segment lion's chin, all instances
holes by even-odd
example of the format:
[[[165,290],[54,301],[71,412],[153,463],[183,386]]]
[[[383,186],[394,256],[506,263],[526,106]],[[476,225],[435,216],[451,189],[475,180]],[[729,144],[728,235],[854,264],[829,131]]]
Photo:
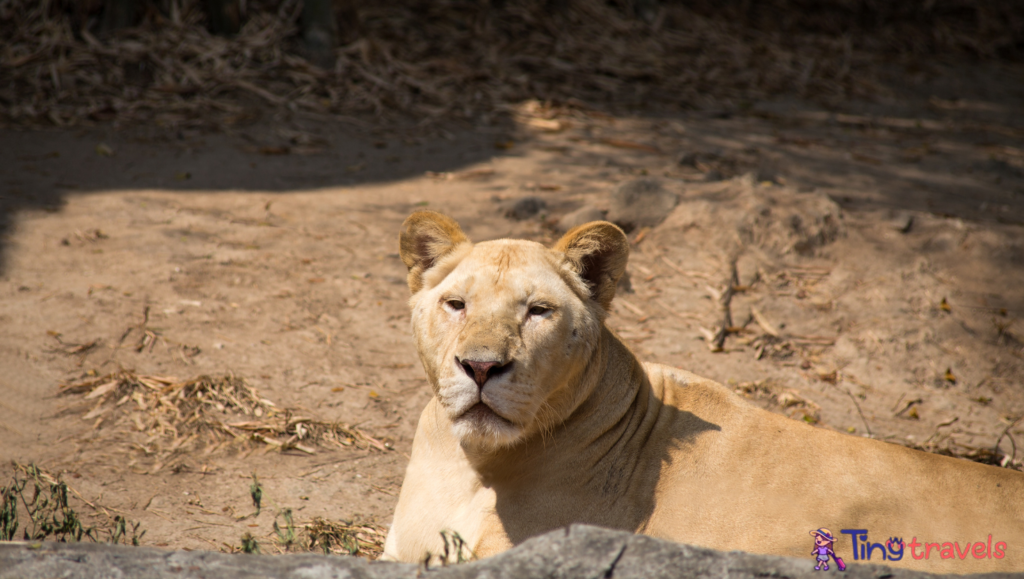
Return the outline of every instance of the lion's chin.
[[[453,432],[459,440],[474,447],[493,448],[507,447],[515,443],[521,435],[521,429],[511,421],[499,415],[491,408],[482,402],[478,402],[455,419],[453,425]]]

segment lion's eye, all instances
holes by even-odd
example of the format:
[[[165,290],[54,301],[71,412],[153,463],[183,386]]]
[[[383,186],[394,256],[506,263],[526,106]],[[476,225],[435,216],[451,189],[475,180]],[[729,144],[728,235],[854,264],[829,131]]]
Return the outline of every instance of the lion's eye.
[[[465,309],[465,304],[462,300],[454,299],[450,299],[445,302],[451,309],[458,311]]]
[[[549,311],[550,311],[550,308],[544,306],[536,305],[531,307],[528,311],[529,315],[534,316],[540,316]]]

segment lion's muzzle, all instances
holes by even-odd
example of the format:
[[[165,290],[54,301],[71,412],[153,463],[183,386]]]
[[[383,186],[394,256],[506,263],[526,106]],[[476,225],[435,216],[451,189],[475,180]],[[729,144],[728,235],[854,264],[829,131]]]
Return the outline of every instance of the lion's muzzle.
[[[511,370],[514,363],[510,361],[503,364],[497,361],[483,361],[460,359],[456,355],[456,362],[461,366],[468,376],[474,380],[478,387],[482,390],[485,384],[489,379],[506,373]]]

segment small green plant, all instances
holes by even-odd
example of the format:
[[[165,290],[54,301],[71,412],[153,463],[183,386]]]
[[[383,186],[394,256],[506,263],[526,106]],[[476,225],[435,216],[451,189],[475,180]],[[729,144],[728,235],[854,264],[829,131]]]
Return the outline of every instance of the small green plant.
[[[256,473],[254,471],[251,476],[252,478],[252,482],[249,489],[253,504],[256,510],[253,516],[257,516],[260,514],[263,491],[262,487],[258,480]]]
[[[22,540],[38,540],[51,539],[63,542],[80,541],[85,537],[95,540],[94,529],[83,526],[78,515],[68,504],[68,486],[58,478],[54,478],[46,474],[33,464],[25,466],[15,465],[15,472],[11,484],[0,488],[0,540],[13,540],[19,528],[19,503],[28,515],[29,523],[23,528]],[[18,471],[24,472],[24,479],[18,475]]]
[[[114,517],[114,528],[108,531],[110,538],[109,542],[113,544],[123,543],[127,545],[130,542],[134,546],[139,546],[141,538],[145,535],[145,531],[138,533],[140,523],[130,521],[119,515]],[[131,538],[128,537],[128,530],[129,526],[131,531]]]
[[[8,541],[13,540],[18,528],[17,495],[16,485],[4,487],[0,487],[0,515],[0,541]]]
[[[260,554],[260,549],[259,545],[256,540],[250,533],[246,532],[241,538],[241,552],[249,554]]]
[[[295,528],[291,509],[285,509],[278,515],[284,517],[285,525],[283,531],[275,518],[273,525],[273,529],[278,538],[278,543],[287,550],[295,543],[297,534]]]
[[[444,550],[442,554],[442,564],[445,565],[453,561],[457,564],[464,563],[475,559],[475,555],[472,550],[460,534],[454,531],[447,531],[445,530],[440,532],[444,545]]]
[[[140,523],[131,521],[119,515],[114,517],[111,528],[86,527],[82,523],[77,512],[68,503],[69,487],[57,476],[53,476],[33,464],[25,465],[14,463],[14,472],[9,486],[0,487],[0,540],[14,540],[20,527],[19,512],[26,514],[28,519],[22,531],[21,539],[28,541],[53,540],[64,542],[76,542],[87,538],[96,542],[100,531],[106,531],[110,543],[122,543],[137,546],[146,531],[139,532]]]

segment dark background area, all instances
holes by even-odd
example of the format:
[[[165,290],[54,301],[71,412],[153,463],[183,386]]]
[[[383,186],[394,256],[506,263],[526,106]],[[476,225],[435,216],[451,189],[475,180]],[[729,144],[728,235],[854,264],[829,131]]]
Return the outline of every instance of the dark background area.
[[[896,126],[902,140],[925,140],[939,133],[966,145],[1007,146],[1024,139],[1024,99],[1018,66],[1024,56],[1024,2],[944,0],[893,3],[875,0],[725,0],[721,1],[591,0],[393,1],[201,0],[2,0],[0,8],[0,129],[8,134],[0,145],[0,240],[9,229],[12,215],[23,208],[59,209],[65,196],[98,188],[149,187],[214,190],[258,188],[280,190],[403,178],[429,171],[444,172],[506,152],[492,144],[531,138],[520,130],[523,106],[543,109],[539,123],[568,112],[701,119],[756,118],[793,123],[837,123],[834,114],[862,115],[846,127],[893,130],[892,122],[870,120],[880,115],[934,121],[943,127]],[[985,219],[974,194],[944,191],[906,197],[897,186],[888,199],[891,206]],[[1015,208],[997,217],[1016,223],[1023,169],[1001,158],[964,165],[1009,183],[1003,203]],[[148,177],[170,154],[200,159],[188,178]],[[202,161],[203,146],[234,146],[238,154]],[[319,168],[304,171],[296,154],[327,152]],[[117,140],[119,157],[108,163],[100,144]],[[855,170],[886,174],[890,167],[876,164]],[[48,130],[74,131],[75,141]],[[739,169],[716,168],[724,178]],[[126,147],[146,158],[127,158]],[[279,178],[292,167],[295,179]]]

